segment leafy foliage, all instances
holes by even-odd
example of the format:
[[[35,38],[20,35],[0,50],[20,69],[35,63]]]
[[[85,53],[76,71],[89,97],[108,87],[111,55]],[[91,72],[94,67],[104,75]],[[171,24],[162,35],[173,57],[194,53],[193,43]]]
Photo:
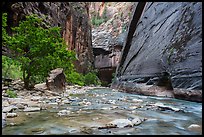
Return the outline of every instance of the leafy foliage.
[[[66,79],[69,84],[76,84],[82,86],[84,86],[85,85],[84,80],[84,76],[81,74],[74,71],[70,72],[72,73],[67,74]]]
[[[85,85],[91,85],[92,84],[97,85],[101,85],[101,83],[99,79],[96,74],[96,72],[91,72],[87,73],[84,77],[84,81]]]
[[[31,16],[26,16],[26,20],[19,23],[19,26],[12,28],[14,34],[10,37],[5,38],[6,44],[9,45],[9,48],[18,53],[16,59],[20,62],[23,73],[23,79],[25,84],[25,88],[29,88],[29,83],[35,83],[45,81],[45,78],[50,70],[59,67],[63,68],[68,71],[74,71],[74,68],[72,62],[75,58],[75,53],[71,51],[66,50],[66,45],[61,36],[59,27],[51,27],[46,29],[42,27],[42,20],[35,15],[29,15]],[[5,17],[3,13],[4,22],[6,22]],[[5,28],[5,23],[3,23],[2,27]]]
[[[6,92],[7,93],[9,98],[16,98],[17,96],[17,94],[13,91],[9,89],[7,89]]]
[[[66,49],[66,45],[61,36],[59,27],[55,27],[43,28],[43,24],[42,20],[35,15],[26,16],[26,21],[19,21],[19,26],[12,28],[13,32],[13,36],[8,36],[5,29],[6,25],[6,14],[2,14],[2,28],[3,40],[2,44],[9,46],[10,49],[16,52],[16,59],[11,59],[7,57],[2,57],[3,61],[2,66],[3,64],[3,72],[5,75],[9,75],[13,78],[17,78],[22,77],[25,85],[23,86],[29,90],[29,87],[37,83],[43,82],[46,78],[49,71],[58,67],[63,68],[67,79],[66,79],[69,84],[88,85],[92,84],[97,85],[101,83],[95,73],[91,72],[85,75],[85,76],[79,73],[77,73],[74,67],[73,62],[76,58],[75,53]],[[14,70],[18,70],[15,72],[18,74],[13,74]]]
[[[88,85],[93,85],[91,84],[96,85],[101,85],[101,83],[99,79],[96,74],[96,72],[90,72],[84,75],[81,74],[76,72],[71,72],[71,73],[67,75],[67,80],[69,84],[76,84],[81,86]]]
[[[107,15],[107,8],[105,3],[105,7],[104,10],[102,14],[102,17],[99,16],[99,13],[94,13],[94,15],[91,20],[92,24],[92,25],[97,27],[102,24],[102,23],[107,21],[108,19],[106,13]]]
[[[17,61],[5,56],[2,56],[2,76],[6,78],[17,79],[22,78],[22,73],[20,63]]]

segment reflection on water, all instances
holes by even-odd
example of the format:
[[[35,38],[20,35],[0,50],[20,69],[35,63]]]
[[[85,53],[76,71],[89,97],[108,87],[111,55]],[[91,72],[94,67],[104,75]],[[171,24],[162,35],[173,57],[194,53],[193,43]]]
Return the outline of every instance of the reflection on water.
[[[70,104],[68,104],[61,106],[56,109],[52,109],[46,110],[32,114],[28,115],[24,112],[17,112],[19,116],[14,118],[10,118],[6,123],[15,123],[15,126],[7,126],[1,130],[3,134],[14,135],[29,134],[42,135],[61,134],[59,135],[68,134],[104,134],[109,135],[113,134],[140,135],[140,134],[145,135],[191,135],[202,134],[202,104],[200,103],[192,102],[169,98],[154,97],[137,95],[113,91],[110,89],[94,89],[96,90],[91,90],[86,94],[81,95],[77,96],[77,99]],[[127,119],[136,116],[142,117],[148,119],[138,126],[122,128],[98,129],[97,127],[103,126],[109,122],[116,119],[125,118]],[[148,107],[152,105],[149,104],[162,103],[166,105],[178,108],[183,111],[176,112],[169,110],[161,110]],[[63,109],[67,109],[71,111],[70,115],[61,117],[56,114]],[[201,126],[201,129],[189,130],[188,127],[192,124],[196,124]],[[82,105],[80,102],[81,102],[86,98],[90,105]],[[136,102],[138,101],[134,99],[143,100]]]

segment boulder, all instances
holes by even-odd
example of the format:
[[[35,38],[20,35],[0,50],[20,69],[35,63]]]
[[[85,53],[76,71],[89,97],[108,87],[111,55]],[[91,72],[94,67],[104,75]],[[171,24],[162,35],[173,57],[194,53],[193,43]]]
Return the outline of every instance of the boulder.
[[[46,84],[47,88],[52,91],[61,92],[63,92],[65,89],[65,84],[66,78],[65,80],[65,75],[62,68],[59,68],[52,70],[49,75],[49,77],[47,77]]]
[[[46,83],[39,83],[41,84],[37,84],[34,86],[34,90],[38,90],[42,91],[43,89],[43,91],[47,89],[47,87]]]
[[[131,121],[127,119],[118,119],[114,120],[107,124],[110,125],[116,125],[116,127],[121,128],[128,127],[132,127],[133,125]]]

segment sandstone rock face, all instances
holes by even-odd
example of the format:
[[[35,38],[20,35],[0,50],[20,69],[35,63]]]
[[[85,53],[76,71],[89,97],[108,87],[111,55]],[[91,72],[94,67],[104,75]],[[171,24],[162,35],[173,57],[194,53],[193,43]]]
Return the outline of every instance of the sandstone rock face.
[[[97,70],[98,68],[99,76],[100,80],[102,81],[102,86],[105,82],[104,86],[106,86],[111,83],[112,78],[112,74],[114,73],[119,62],[119,58],[120,56],[123,43],[127,34],[126,30],[128,25],[128,22],[130,18],[131,12],[133,8],[134,3],[129,2],[92,2],[90,8],[90,16],[93,20],[94,16],[98,15],[103,18],[105,17],[107,21],[104,21],[101,25],[97,26],[92,25],[93,29],[92,30],[92,38],[93,52],[95,57],[94,61],[94,65]]]
[[[117,75],[116,79],[112,84],[112,88],[129,87],[131,91],[136,93],[139,91],[131,87],[140,83],[146,83],[156,85],[160,79],[160,76],[164,73],[169,75],[167,85],[173,88],[181,88],[189,90],[202,90],[202,18],[202,4],[199,2],[179,2],[175,3],[155,2],[147,2],[142,13],[138,21],[138,23],[132,16],[128,31],[128,35],[124,46],[120,64],[117,69]],[[176,92],[175,96],[184,99],[191,100],[191,98],[187,98]],[[138,13],[134,13],[136,17]],[[161,83],[158,85],[166,85]],[[197,101],[194,97],[193,101]],[[134,8],[137,9],[138,5]]]
[[[50,73],[48,78],[47,76],[46,84],[47,88],[52,91],[61,92],[65,90],[65,84],[66,78],[64,72],[63,74],[63,70],[62,68],[58,68],[56,69],[51,71],[51,73]]]
[[[88,72],[89,70],[93,65],[93,56],[91,38],[91,26],[89,23],[89,3],[87,2],[3,2],[3,7],[5,7],[2,12],[7,12],[8,14],[8,32],[11,32],[10,27],[17,26],[18,22],[21,20],[25,19],[25,15],[35,14],[42,18],[44,22],[48,23],[51,26],[57,26],[62,28],[62,33],[61,31],[62,36],[66,42],[68,48],[67,49],[75,51],[77,55],[77,59],[78,59],[75,63],[78,72]]]

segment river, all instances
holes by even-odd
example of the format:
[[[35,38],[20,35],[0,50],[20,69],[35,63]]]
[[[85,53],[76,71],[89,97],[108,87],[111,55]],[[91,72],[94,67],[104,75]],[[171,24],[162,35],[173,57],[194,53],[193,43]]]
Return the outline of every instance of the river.
[[[193,102],[169,98],[146,96],[132,94],[115,91],[108,88],[102,89],[93,89],[88,91],[84,94],[80,94],[72,95],[72,98],[69,104],[60,105],[56,105],[49,109],[36,112],[18,112],[18,117],[8,119],[8,123],[15,123],[15,125],[2,128],[2,135],[23,135],[27,134],[40,135],[67,135],[65,134],[73,135],[77,134],[84,135],[90,134],[95,135],[113,135],[117,134],[124,135],[198,135],[202,134],[202,103]],[[97,128],[102,127],[111,121],[118,119],[131,119],[138,117],[145,120],[138,125],[130,127],[104,128]],[[71,113],[69,115],[61,116],[57,114],[60,110],[67,110]],[[193,124],[199,125],[201,127],[193,128],[187,128]]]

